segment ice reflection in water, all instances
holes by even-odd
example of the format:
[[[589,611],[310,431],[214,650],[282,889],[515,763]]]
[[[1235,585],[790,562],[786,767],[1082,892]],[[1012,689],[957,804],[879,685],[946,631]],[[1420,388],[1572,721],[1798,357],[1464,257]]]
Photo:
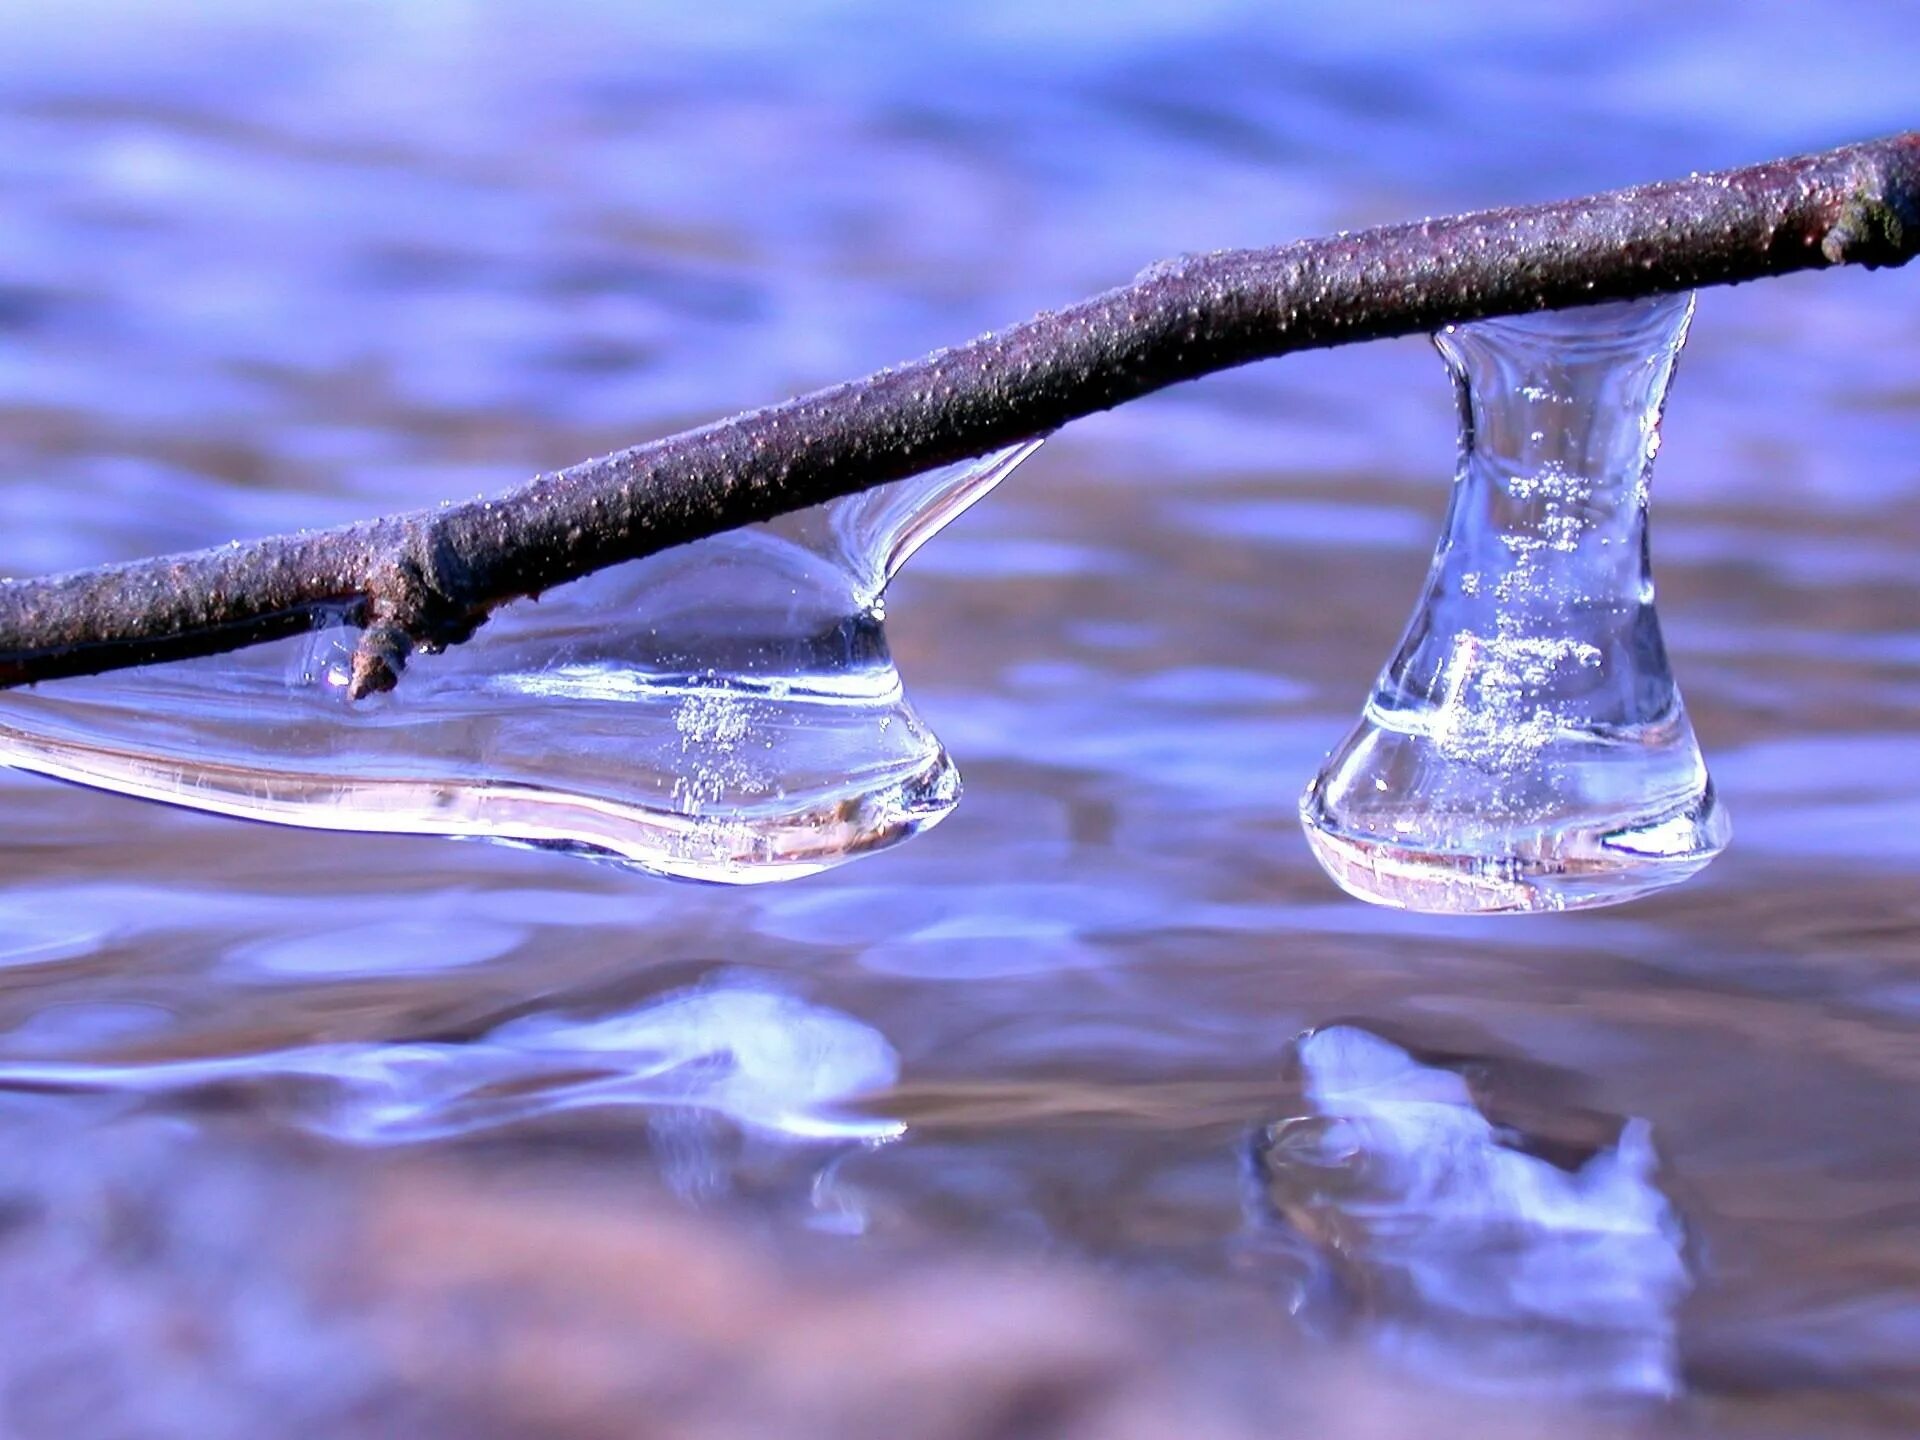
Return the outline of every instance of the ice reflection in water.
[[[395,695],[354,703],[343,696],[351,653],[338,627],[298,642],[0,695],[0,762],[101,788],[240,817],[335,830],[463,836],[577,850],[678,877],[740,883],[810,874],[906,838],[942,820],[959,799],[958,771],[906,699],[882,627],[886,583],[920,546],[1033,452],[1037,440],[669,551],[508,608],[467,645],[416,659]]]
[[[682,993],[628,1013],[581,1021],[539,1013],[506,1023],[470,1043],[315,1044],[264,1054],[140,1064],[0,1060],[0,1087],[113,1092],[178,1097],[217,1086],[285,1082],[312,1087],[312,1095],[291,1109],[294,1124],[354,1143],[379,1144],[444,1138],[563,1111],[600,1106],[656,1106],[712,1112],[751,1130],[798,1139],[881,1142],[902,1133],[900,1123],[848,1110],[845,1103],[889,1087],[898,1075],[898,1056],[881,1034],[852,1017],[764,988],[739,983]]]
[[[1525,1141],[1482,1115],[1461,1075],[1421,1064],[1393,1043],[1353,1026],[1311,1031],[1296,1046],[1311,1114],[1284,1121],[1266,1131],[1257,1156],[1267,1204],[1332,1260],[1346,1303],[1356,1308],[1382,1347],[1424,1371],[1494,1388],[1663,1395],[1677,1390],[1675,1306],[1690,1287],[1678,1216],[1655,1182],[1656,1159],[1646,1123],[1629,1119],[1613,1143],[1570,1170],[1515,1147]]]

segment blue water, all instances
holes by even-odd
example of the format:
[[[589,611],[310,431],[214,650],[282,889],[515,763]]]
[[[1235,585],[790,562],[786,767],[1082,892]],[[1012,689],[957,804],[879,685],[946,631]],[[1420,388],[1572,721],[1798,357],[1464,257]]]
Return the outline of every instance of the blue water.
[[[1348,903],[1311,862],[1293,798],[1356,713],[1418,590],[1453,468],[1452,398],[1438,358],[1414,339],[1294,358],[1215,377],[1072,426],[913,561],[889,595],[889,637],[916,703],[966,774],[965,801],[935,833],[831,875],[748,893],[676,886],[529,852],[255,828],[0,774],[0,1070],[21,1135],[53,1125],[80,1155],[115,1155],[137,1120],[240,1149],[302,1135],[344,1176],[370,1146],[436,1149],[590,1196],[589,1171],[647,1173],[695,1207],[747,1206],[775,1232],[875,1253],[900,1237],[1082,1266],[1173,1298],[1195,1329],[1237,1302],[1438,1397],[1465,1384],[1510,1396],[1529,1427],[1581,1425],[1610,1400],[1542,1385],[1539,1354],[1394,1287],[1351,1286],[1352,1255],[1301,1218],[1343,1212],[1336,1194],[1293,1213],[1249,1197],[1248,1153],[1267,1126],[1315,1119],[1294,1037],[1336,1021],[1388,1037],[1436,1072],[1462,1073],[1500,1131],[1594,1155],[1647,1135],[1659,1191],[1685,1226],[1687,1285],[1661,1291],[1672,1398],[1612,1397],[1628,1433],[1909,1435],[1920,1425],[1920,776],[1920,271],[1817,275],[1704,294],[1671,400],[1655,495],[1654,556],[1675,670],[1739,836],[1709,873],[1670,895],[1602,915],[1451,922]],[[1915,124],[1920,32],[1907,3],[1620,5],[631,6],[587,0],[270,8],[231,1],[15,0],[0,10],[0,573],[35,573],[432,503],[880,367],[1122,281],[1161,256],[1631,183],[1871,137]],[[1580,1354],[1597,1244],[1574,1288],[1531,1296],[1532,1317]],[[1473,1358],[1432,1375],[1393,1348],[1412,1332]],[[1464,1185],[1411,1208],[1421,1226],[1484,1193]],[[1342,1292],[1338,1326],[1295,1299]]]

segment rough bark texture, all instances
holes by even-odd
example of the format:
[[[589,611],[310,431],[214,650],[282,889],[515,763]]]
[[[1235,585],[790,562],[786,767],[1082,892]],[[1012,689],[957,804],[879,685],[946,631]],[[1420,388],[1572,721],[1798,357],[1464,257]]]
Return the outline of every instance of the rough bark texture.
[[[1920,131],[1840,150],[1557,203],[1432,219],[1263,249],[1187,257],[1154,265],[1129,285],[900,367],[539,477],[506,495],[346,526],[51,577],[0,581],[0,687],[239,648],[308,627],[329,612],[363,627],[354,683],[358,694],[391,687],[411,648],[437,649],[466,639],[495,606],[636,557],[992,450],[1183,380],[1289,352],[1430,330],[1446,323],[1742,281],[1841,264],[1896,265],[1920,252]]]

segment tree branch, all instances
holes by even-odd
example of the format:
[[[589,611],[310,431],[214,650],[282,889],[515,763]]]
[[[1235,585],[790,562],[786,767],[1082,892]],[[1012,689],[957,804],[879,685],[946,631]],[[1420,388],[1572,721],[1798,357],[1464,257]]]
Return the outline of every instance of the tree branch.
[[[1427,331],[1447,323],[1729,283],[1842,264],[1900,265],[1920,250],[1920,131],[1829,152],[1545,205],[1431,219],[1265,249],[1188,257],[1152,266],[1129,285],[890,370],[542,476],[506,495],[343,526],[51,577],[0,581],[0,687],[236,649],[341,616],[363,628],[353,686],[356,695],[391,687],[412,648],[436,649],[465,640],[495,607],[617,563],[1005,446],[1185,379],[1294,351]]]

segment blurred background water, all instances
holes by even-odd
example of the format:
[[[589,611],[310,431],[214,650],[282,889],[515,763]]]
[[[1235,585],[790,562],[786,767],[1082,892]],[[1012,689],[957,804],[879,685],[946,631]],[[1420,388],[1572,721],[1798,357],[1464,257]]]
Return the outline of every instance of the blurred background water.
[[[1453,469],[1452,395],[1431,347],[1414,339],[1293,358],[1212,378],[1073,426],[915,559],[891,593],[888,628],[910,691],[967,776],[967,799],[937,832],[831,875],[751,892],[677,886],[536,853],[248,827],[0,773],[0,1122],[22,1154],[51,1130],[67,1166],[168,1138],[171,1173],[200,1196],[258,1184],[253,1170],[192,1171],[207,1136],[246,1154],[296,1136],[322,1176],[419,1147],[568,1196],[644,1181],[793,1246],[967,1248],[1083,1269],[1168,1303],[1204,1357],[1247,1352],[1249,1312],[1306,1337],[1272,1363],[1306,1386],[1329,1349],[1416,1393],[1499,1395],[1533,1428],[1603,1419],[1610,1433],[1907,1435],[1920,1417],[1920,457],[1920,271],[1813,275],[1704,295],[1668,413],[1653,540],[1668,642],[1737,838],[1704,877],[1670,895],[1599,915],[1467,921],[1396,915],[1344,900],[1314,866],[1293,815],[1296,792],[1352,718],[1418,591]],[[1268,5],[1241,3],[663,6],[563,0],[271,7],[228,0],[17,0],[0,10],[0,573],[34,573],[340,520],[507,486],[535,472],[880,367],[1125,280],[1157,257],[1650,180],[1867,138],[1916,124],[1920,38],[1907,3]],[[56,1203],[52,1167],[8,1173],[10,1204]],[[0,1382],[29,1397],[45,1379],[12,1335]]]

